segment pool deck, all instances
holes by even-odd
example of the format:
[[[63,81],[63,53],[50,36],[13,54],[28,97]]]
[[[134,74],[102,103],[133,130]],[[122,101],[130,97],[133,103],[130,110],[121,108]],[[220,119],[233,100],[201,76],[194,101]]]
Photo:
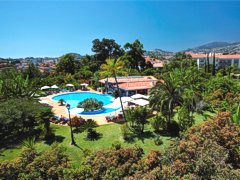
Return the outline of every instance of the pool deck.
[[[60,106],[58,102],[57,101],[53,101],[52,98],[54,96],[62,94],[68,93],[70,92],[66,92],[64,93],[60,93],[49,95],[48,96],[39,98],[41,100],[46,102],[50,105],[52,106],[52,112],[57,116],[62,117],[60,116],[66,117],[68,118],[69,116],[67,110],[65,106]],[[98,115],[81,115],[82,118],[87,119],[92,119],[97,122],[98,126],[99,125],[109,124],[110,123],[106,121],[105,117],[110,114],[113,115],[118,115],[118,112],[119,114],[121,110],[120,110],[110,113]],[[78,92],[91,92],[100,93],[91,89],[88,90],[90,91],[84,91],[78,90],[71,93]],[[77,115],[75,115],[75,114],[71,114],[71,118]]]

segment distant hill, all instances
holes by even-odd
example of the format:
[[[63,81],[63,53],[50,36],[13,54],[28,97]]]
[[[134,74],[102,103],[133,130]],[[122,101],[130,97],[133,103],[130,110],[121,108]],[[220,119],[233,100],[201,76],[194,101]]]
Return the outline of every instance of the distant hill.
[[[217,53],[227,53],[231,54],[240,53],[240,42],[228,43],[230,42],[212,42],[194,48],[190,48],[186,50],[183,51],[185,52],[190,51],[198,53],[206,53],[214,51]]]
[[[174,55],[174,53],[169,51],[167,51],[160,49],[153,49],[155,50],[146,51],[144,55],[148,56],[157,57],[172,56]]]
[[[75,58],[75,60],[81,60],[82,57],[84,57],[77,53],[68,53],[74,56]],[[61,57],[62,57],[62,56],[61,55]]]

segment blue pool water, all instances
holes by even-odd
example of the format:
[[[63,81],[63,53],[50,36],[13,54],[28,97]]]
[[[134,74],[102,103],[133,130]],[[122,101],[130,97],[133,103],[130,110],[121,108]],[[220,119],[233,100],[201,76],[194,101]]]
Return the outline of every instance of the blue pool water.
[[[103,106],[105,106],[112,103],[111,99],[114,98],[110,95],[106,94],[99,94],[91,92],[77,92],[73,93],[68,93],[54,96],[53,98],[52,96],[52,100],[57,101],[61,100],[59,99],[64,99],[67,103],[71,105],[71,109],[76,108],[79,102],[80,102],[88,98],[95,98],[99,101],[101,101],[103,102]],[[104,110],[88,113],[92,115],[93,114],[97,115],[98,114],[103,114],[113,112],[119,109],[121,107],[115,107],[113,108],[106,108],[102,109]],[[89,114],[86,112],[81,112],[83,113],[78,113],[81,114]]]

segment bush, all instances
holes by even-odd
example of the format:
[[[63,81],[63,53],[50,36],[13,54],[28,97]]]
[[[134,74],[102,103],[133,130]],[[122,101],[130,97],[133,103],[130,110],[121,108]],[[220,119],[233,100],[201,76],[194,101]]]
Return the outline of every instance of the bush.
[[[158,146],[163,144],[163,142],[159,135],[155,138],[154,142],[156,146],[157,144]]]
[[[150,120],[150,123],[155,132],[159,132],[158,133],[162,130],[166,130],[167,124],[167,122],[165,118],[160,114],[157,115]]]
[[[126,125],[128,124],[123,124],[121,127],[121,132],[124,140],[127,141],[133,141],[133,135],[128,126]]]
[[[116,142],[112,143],[112,147],[116,150],[122,149],[121,148],[121,143],[118,141],[114,141]]]
[[[179,127],[181,131],[185,131],[189,128],[194,124],[194,120],[192,116],[191,116],[189,111],[186,106],[182,106],[178,111],[178,117]]]
[[[86,120],[79,128],[79,130],[80,132],[87,131],[87,135],[86,139],[91,140],[95,140],[99,138],[100,138],[101,134],[96,132],[96,130],[94,128],[98,127],[98,125],[94,120],[90,119]]]
[[[64,169],[69,168],[69,163],[68,165],[69,160],[64,148],[57,146],[57,144],[54,144],[51,149],[43,152],[39,153],[34,149],[24,149],[24,150],[21,155],[17,159],[12,161],[8,161],[0,163],[0,177],[4,179],[61,179],[62,176],[63,178],[63,173]]]
[[[235,149],[239,146],[240,140],[240,127],[231,122],[231,117],[230,113],[224,113],[219,113],[216,117],[201,124],[190,128],[180,141],[175,142],[166,152],[166,158],[171,164],[172,173],[181,177],[187,174],[193,174],[199,178],[208,179],[212,179],[212,177],[217,176],[220,171],[225,168],[230,171],[234,168],[240,168],[240,153]]]
[[[92,98],[88,98],[83,101],[81,103],[80,101],[77,107],[79,108],[83,108],[85,112],[86,110],[87,112],[96,110],[103,109],[103,102],[101,101],[96,100],[98,99]]]
[[[84,125],[85,121],[86,123],[85,119],[82,118],[77,116],[74,116],[71,120],[71,125],[74,127],[81,127],[79,126]]]
[[[167,131],[171,133],[172,136],[179,136],[179,130],[180,132],[179,125],[176,121],[172,121],[172,122],[167,123]]]
[[[92,171],[92,178],[89,179],[124,179],[124,177],[126,177],[135,173],[136,167],[136,163],[141,160],[141,159],[143,155],[144,154],[142,149],[140,148],[122,148],[118,150],[112,149],[99,151],[88,157],[87,158],[85,162],[85,166],[90,166]]]

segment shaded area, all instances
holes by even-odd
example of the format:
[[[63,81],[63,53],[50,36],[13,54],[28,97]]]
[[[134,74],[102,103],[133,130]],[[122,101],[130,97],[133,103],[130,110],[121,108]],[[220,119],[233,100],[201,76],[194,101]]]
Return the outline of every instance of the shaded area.
[[[65,137],[60,135],[57,135],[52,138],[50,138],[43,143],[50,145],[54,143],[54,142],[61,143],[64,141]]]

